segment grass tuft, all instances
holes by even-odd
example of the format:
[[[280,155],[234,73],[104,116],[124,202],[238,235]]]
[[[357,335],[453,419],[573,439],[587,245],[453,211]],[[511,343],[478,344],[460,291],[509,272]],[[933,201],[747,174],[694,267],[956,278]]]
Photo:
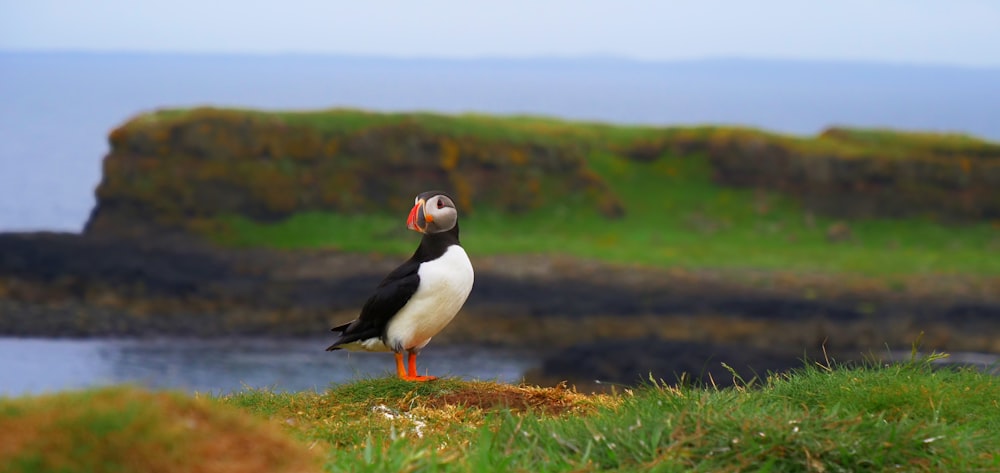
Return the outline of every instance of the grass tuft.
[[[190,471],[223,472],[300,472],[319,471],[319,456],[273,427],[236,409],[201,399],[193,399],[174,393],[153,393],[130,387],[116,387],[27,398],[0,400],[0,464],[5,472],[107,472],[128,471],[159,472]]]

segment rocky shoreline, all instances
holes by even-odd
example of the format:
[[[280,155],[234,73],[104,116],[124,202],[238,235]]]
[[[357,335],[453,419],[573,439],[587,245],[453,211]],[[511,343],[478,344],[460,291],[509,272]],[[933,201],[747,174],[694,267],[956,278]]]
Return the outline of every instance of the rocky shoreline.
[[[716,355],[737,356],[760,374],[779,365],[799,366],[804,353],[816,353],[823,347],[835,353],[858,353],[908,347],[922,334],[926,349],[1000,353],[1000,339],[994,336],[1000,323],[1000,295],[996,278],[911,278],[900,284],[858,279],[846,281],[821,276],[670,270],[543,256],[476,257],[477,284],[461,316],[437,339],[437,343],[479,343],[536,349],[545,360],[540,376],[565,373],[572,360],[588,376],[612,364],[630,373],[661,361],[659,372],[689,371],[698,363],[692,359]],[[0,234],[0,334],[11,336],[83,337],[106,336],[180,336],[203,337],[244,336],[318,336],[334,324],[354,317],[375,283],[404,258],[323,250],[289,251],[220,248],[184,237],[136,240],[53,233]]]
[[[331,250],[276,250],[219,248],[196,239],[129,240],[62,233],[0,233],[0,301],[8,307],[30,308],[38,314],[89,308],[123,317],[121,333],[101,325],[67,328],[65,333],[52,333],[36,324],[11,324],[12,314],[5,309],[0,334],[88,336],[161,334],[211,336],[242,335],[310,335],[343,317],[352,317],[380,278],[406,258],[399,256],[347,253]],[[788,324],[822,320],[842,327],[861,322],[889,324],[896,318],[924,324],[947,323],[957,330],[976,330],[1000,317],[1000,294],[994,293],[997,278],[934,278],[885,283],[861,278],[840,280],[825,276],[673,270],[535,255],[476,257],[477,285],[465,308],[466,318],[485,322],[491,319],[524,320],[563,319],[585,325],[582,319],[693,319],[728,318]],[[188,327],[160,326],[155,317],[184,317],[183,313],[202,315]],[[220,322],[236,311],[253,324],[230,326]],[[495,339],[497,343],[517,344],[517,340]],[[981,349],[990,347],[962,346],[958,349]],[[624,335],[632,329],[617,327]]]

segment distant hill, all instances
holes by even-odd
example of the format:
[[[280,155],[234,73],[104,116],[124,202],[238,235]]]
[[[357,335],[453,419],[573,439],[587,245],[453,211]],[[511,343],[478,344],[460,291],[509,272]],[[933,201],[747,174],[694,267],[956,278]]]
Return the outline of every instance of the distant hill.
[[[0,51],[0,229],[81,229],[95,203],[93,191],[101,179],[101,159],[108,152],[107,134],[127,117],[155,109],[206,105],[263,109],[314,109],[344,107],[383,111],[427,111],[445,113],[525,114],[622,124],[677,125],[738,125],[809,136],[833,126],[962,133],[1000,141],[1000,69],[985,69],[832,62],[805,62],[725,59],[653,63],[604,58],[440,60],[304,55],[188,55],[116,53],[29,53]]]
[[[850,218],[932,216],[945,220],[984,221],[1000,217],[1000,145],[962,135],[831,128],[815,138],[800,138],[735,127],[668,128],[615,126],[527,117],[497,117],[484,115],[384,114],[342,109],[314,112],[278,113],[200,107],[192,110],[165,110],[136,117],[110,133],[111,150],[104,163],[104,176],[97,190],[98,203],[87,226],[87,233],[123,235],[182,228],[200,233],[218,217],[241,215],[259,221],[273,221],[310,211],[355,213],[406,208],[410,197],[427,188],[449,189],[465,211],[484,207],[507,213],[562,207],[571,202],[589,206],[610,219],[622,217],[629,210],[606,182],[609,173],[593,170],[602,153],[625,156],[611,174],[660,162],[673,167],[686,157],[707,159],[711,175],[718,184],[778,191],[800,198],[805,208],[824,214]],[[655,200],[668,199],[667,186],[654,184],[646,198]]]

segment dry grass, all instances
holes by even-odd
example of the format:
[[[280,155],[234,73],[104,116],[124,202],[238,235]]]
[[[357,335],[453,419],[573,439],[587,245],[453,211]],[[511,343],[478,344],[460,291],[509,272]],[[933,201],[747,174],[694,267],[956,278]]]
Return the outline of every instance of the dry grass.
[[[151,393],[137,388],[118,387],[97,390],[0,401],[0,463],[8,472],[71,471],[212,472],[300,472],[319,471],[319,457],[274,427],[227,407],[202,399],[193,399],[170,393]]]
[[[249,390],[222,397],[221,402],[240,407],[269,420],[316,449],[329,451],[326,468],[330,471],[351,471],[360,464],[373,471],[404,471],[422,462],[458,461],[477,447],[476,440],[483,432],[495,429],[504,418],[563,418],[594,413],[603,406],[609,407],[621,402],[621,397],[584,395],[562,385],[550,388],[479,381],[466,381],[448,378],[426,383],[412,383],[391,378],[361,380],[333,387],[325,392],[278,393],[265,390]],[[407,451],[406,445],[421,445]]]
[[[554,416],[590,410],[597,405],[607,404],[614,401],[609,397],[593,397],[584,395],[566,387],[565,382],[554,387],[520,386],[501,384],[489,382],[469,382],[463,389],[428,400],[424,405],[429,408],[442,408],[454,406],[485,411],[508,410],[519,413],[530,412]]]

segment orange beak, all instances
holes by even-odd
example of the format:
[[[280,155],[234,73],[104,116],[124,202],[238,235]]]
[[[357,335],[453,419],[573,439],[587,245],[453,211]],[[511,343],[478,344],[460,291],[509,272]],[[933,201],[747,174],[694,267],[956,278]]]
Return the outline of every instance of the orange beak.
[[[407,228],[422,233],[424,233],[426,229],[426,223],[433,220],[431,219],[427,219],[423,211],[425,201],[422,199],[417,201],[417,202],[411,210],[407,220]]]

